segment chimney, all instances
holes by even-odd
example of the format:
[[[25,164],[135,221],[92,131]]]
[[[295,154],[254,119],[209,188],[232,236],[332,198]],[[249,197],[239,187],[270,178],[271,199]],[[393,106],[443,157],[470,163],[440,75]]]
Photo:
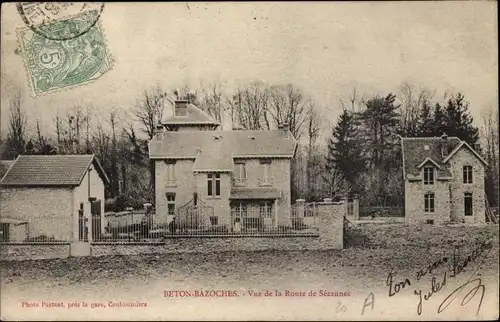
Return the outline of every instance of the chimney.
[[[474,150],[480,154],[482,154],[482,151],[480,143],[475,143],[474,146]]]
[[[159,123],[159,124],[156,125],[155,133],[156,139],[157,141],[161,141],[162,139],[162,134],[164,130],[164,129],[163,125]]]
[[[448,137],[446,133],[443,133],[441,136],[441,154],[444,159],[448,154],[447,147],[447,141]]]
[[[283,132],[285,138],[288,138],[289,128],[289,124],[286,122],[284,122],[281,127],[281,131]]]
[[[77,141],[75,138],[73,141],[72,139],[71,146],[72,154],[78,154],[78,148]]]
[[[175,103],[175,116],[187,116],[187,110],[188,100],[175,100],[174,105]]]

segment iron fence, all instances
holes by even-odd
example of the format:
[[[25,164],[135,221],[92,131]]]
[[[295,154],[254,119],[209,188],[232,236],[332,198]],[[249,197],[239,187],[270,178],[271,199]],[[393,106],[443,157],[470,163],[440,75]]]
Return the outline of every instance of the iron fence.
[[[316,206],[305,207],[303,212],[293,207],[289,217],[278,220],[275,209],[259,207],[251,208],[232,208],[229,214],[216,213],[213,208],[205,205],[191,206],[177,210],[175,216],[127,212],[115,213],[106,213],[103,220],[105,224],[102,232],[92,235],[92,241],[96,243],[100,242],[141,243],[159,242],[165,238],[174,237],[209,236],[289,236],[317,234],[319,220]]]

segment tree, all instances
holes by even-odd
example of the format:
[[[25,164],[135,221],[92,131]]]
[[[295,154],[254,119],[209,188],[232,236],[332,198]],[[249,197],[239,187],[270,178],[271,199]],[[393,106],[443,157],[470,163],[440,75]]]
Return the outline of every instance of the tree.
[[[275,127],[286,122],[288,124],[290,131],[295,138],[299,140],[304,133],[304,126],[306,122],[311,121],[311,113],[315,113],[315,108],[310,98],[305,95],[302,91],[291,84],[285,85],[275,85],[270,87],[269,92],[269,102],[267,112],[270,116],[271,122],[271,127],[277,128]]]
[[[223,115],[227,108],[225,105],[226,101],[226,95],[222,88],[220,84],[216,82],[212,82],[202,88],[201,93],[197,96],[201,96],[199,100],[199,105],[198,107],[204,111],[214,119],[219,122],[222,122]]]
[[[4,159],[13,159],[25,152],[26,138],[27,117],[21,106],[22,95],[20,89],[15,90],[9,98],[9,130],[5,144],[2,157]]]
[[[136,119],[140,125],[140,130],[147,135],[148,140],[152,140],[156,132],[156,128],[158,124],[162,120],[164,109],[164,102],[167,96],[166,92],[162,91],[158,85],[150,90],[146,90],[144,91],[141,99],[136,103],[135,110],[135,115]]]
[[[333,127],[331,136],[328,141],[327,149],[326,162],[324,174],[324,180],[327,184],[331,182],[331,178],[337,178],[339,174],[353,189],[358,190],[357,184],[359,183],[358,178],[365,168],[366,163],[361,146],[357,140],[358,134],[358,125],[356,115],[350,111],[344,110],[338,119],[337,124]]]
[[[365,142],[368,161],[370,166],[375,167],[390,167],[394,156],[394,148],[398,141],[397,132],[399,115],[398,112],[399,106],[395,105],[396,96],[391,93],[384,97],[374,97],[366,102],[366,109],[359,115],[362,125],[362,135]]]
[[[340,172],[338,169],[329,169],[324,172],[323,181],[323,189],[324,196],[334,199],[341,197],[347,196],[352,191],[351,186]]]
[[[271,127],[268,116],[269,90],[268,86],[261,82],[254,82],[243,88],[238,88],[230,101],[228,102],[231,109],[232,118],[236,125],[247,130],[253,130],[270,129]]]
[[[457,93],[457,94],[448,99],[444,115],[445,122],[444,131],[448,136],[455,136],[473,146],[477,141],[479,137],[479,129],[473,125],[473,119],[468,108],[469,104],[461,93]]]
[[[399,128],[400,135],[407,137],[412,137],[419,136],[422,128],[422,123],[425,122],[421,117],[425,117],[423,111],[429,108],[430,102],[434,94],[427,89],[423,88],[417,88],[405,81],[399,88],[399,101],[401,102],[399,114],[400,114]]]
[[[53,140],[42,135],[41,130],[41,125],[39,120],[37,118],[36,125],[36,136],[34,139],[34,145],[32,142],[33,148],[33,153],[37,154],[46,155],[52,155],[57,154],[57,149],[49,143]]]
[[[485,187],[487,198],[491,206],[498,207],[499,203],[499,161],[498,154],[500,150],[499,143],[499,111],[493,107],[490,107],[483,116],[483,135],[486,141],[486,145],[483,153],[488,163],[486,170]]]
[[[148,141],[152,140],[156,134],[158,122],[159,124],[162,120],[164,109],[164,101],[167,97],[167,93],[161,90],[158,85],[151,90],[143,92],[142,99],[137,102],[135,109],[135,113],[136,119],[140,125],[140,130],[147,135]],[[155,165],[153,160],[149,160],[150,188],[154,190],[155,184]],[[145,149],[143,154],[148,154],[147,149]]]

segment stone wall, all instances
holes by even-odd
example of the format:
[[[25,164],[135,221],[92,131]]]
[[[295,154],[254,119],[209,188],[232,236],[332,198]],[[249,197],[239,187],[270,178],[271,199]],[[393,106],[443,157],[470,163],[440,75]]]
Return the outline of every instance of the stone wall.
[[[70,254],[70,244],[54,245],[27,245],[0,245],[0,257],[2,261],[37,260],[44,259],[67,258]]]
[[[60,188],[36,187],[30,188],[18,187],[2,187],[0,195],[0,212],[3,218],[12,218],[28,222],[28,236],[19,236],[18,240],[9,240],[12,242],[20,242],[27,238],[31,238],[43,235],[54,238],[58,240],[69,241],[73,235],[72,200],[73,196],[71,188]]]
[[[451,184],[451,210],[454,218],[459,222],[464,221],[467,223],[485,223],[485,199],[484,176],[484,166],[481,162],[471,151],[464,147],[463,147],[450,159],[450,169],[454,175]],[[472,193],[473,199],[473,216],[465,216],[464,201],[464,193]],[[473,167],[473,180],[472,184],[463,183],[463,166],[467,165]]]

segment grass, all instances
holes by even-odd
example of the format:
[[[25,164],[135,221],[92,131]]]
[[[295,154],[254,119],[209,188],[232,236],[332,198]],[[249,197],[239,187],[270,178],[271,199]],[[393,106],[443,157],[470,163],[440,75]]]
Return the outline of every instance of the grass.
[[[465,253],[474,248],[480,243],[491,240],[494,246],[482,268],[488,270],[498,271],[498,226],[484,226],[480,227],[468,226],[451,227],[426,225],[413,227],[394,225],[366,225],[361,227],[349,228],[345,236],[345,250],[333,250],[311,251],[306,250],[288,251],[230,252],[206,254],[141,255],[73,258],[12,262],[1,262],[2,272],[2,286],[7,284],[11,287],[41,283],[48,289],[81,284],[108,284],[117,281],[145,281],[150,282],[166,280],[196,280],[206,284],[208,275],[211,283],[232,281],[244,285],[251,285],[257,280],[264,280],[269,283],[278,285],[288,278],[292,281],[305,274],[310,281],[335,280],[339,283],[350,283],[373,284],[375,276],[383,276],[392,270],[411,273],[435,260],[444,251],[452,251],[454,246],[462,246]],[[351,287],[364,287],[360,285]]]

